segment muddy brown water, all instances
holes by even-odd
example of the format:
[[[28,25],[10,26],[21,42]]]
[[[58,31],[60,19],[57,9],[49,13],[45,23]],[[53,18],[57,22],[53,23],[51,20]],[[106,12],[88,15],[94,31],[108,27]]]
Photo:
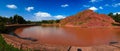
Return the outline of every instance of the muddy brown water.
[[[102,45],[109,45],[110,42],[118,42],[119,44],[120,38],[120,28],[86,28],[70,27],[47,27],[37,26],[34,26],[30,27],[22,27],[15,30],[15,33],[21,37],[31,38],[39,40],[37,42],[44,44],[49,44],[58,45],[62,45],[77,46],[87,46]]]

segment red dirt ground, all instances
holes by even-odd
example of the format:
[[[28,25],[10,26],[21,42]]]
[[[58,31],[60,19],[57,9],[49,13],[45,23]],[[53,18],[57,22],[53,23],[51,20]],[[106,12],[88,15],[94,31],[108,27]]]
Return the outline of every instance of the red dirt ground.
[[[104,14],[98,14],[91,10],[85,10],[81,12],[80,12],[75,15],[67,17],[64,19],[60,21],[60,23],[61,25],[70,26],[85,27],[94,27],[107,26],[111,26],[113,25],[111,24],[116,22],[110,17]]]

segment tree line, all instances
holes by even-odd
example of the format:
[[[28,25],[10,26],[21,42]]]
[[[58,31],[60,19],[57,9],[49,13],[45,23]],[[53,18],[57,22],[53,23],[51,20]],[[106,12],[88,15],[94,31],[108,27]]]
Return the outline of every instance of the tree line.
[[[25,20],[22,16],[16,14],[16,15],[10,17],[6,17],[0,16],[0,31],[4,31],[5,27],[5,25],[20,24],[38,24],[39,25],[43,23],[44,24],[52,24],[59,23],[60,20],[47,20],[37,21],[33,21],[27,20],[29,21]]]
[[[120,14],[116,13],[117,14],[109,13],[108,16],[109,16],[116,22],[120,23]]]
[[[0,24],[6,24],[4,25],[9,24],[23,24],[27,23],[25,19],[23,17],[16,14],[17,15],[13,15],[15,16],[9,18],[0,16]]]
[[[8,18],[6,17],[4,17],[0,16],[0,32],[3,32],[5,29],[5,25],[12,24],[25,24],[26,22],[26,21],[23,17],[16,14],[16,15],[13,16]]]
[[[59,23],[60,20],[48,20],[36,21],[32,21],[28,20],[28,21],[23,18],[23,17],[16,14],[16,15],[9,17],[10,18],[0,16],[0,25],[4,25],[15,24],[39,24],[44,23],[48,24]]]

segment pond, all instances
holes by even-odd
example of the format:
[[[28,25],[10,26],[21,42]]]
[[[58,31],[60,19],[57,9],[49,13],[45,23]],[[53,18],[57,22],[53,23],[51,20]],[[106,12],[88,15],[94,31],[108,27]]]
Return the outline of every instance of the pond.
[[[87,28],[71,27],[50,27],[36,26],[33,26],[29,27],[22,27],[15,30],[15,33],[21,37],[23,37],[37,39],[37,42],[44,44],[48,44],[59,45],[63,45],[78,46],[87,46],[102,45],[109,45],[111,41],[112,42],[118,42],[119,44],[120,38],[120,28]]]

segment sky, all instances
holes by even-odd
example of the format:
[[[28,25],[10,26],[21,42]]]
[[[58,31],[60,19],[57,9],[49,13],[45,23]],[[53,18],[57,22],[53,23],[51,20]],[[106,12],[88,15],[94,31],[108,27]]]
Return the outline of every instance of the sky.
[[[17,14],[24,17],[24,19],[34,21],[49,20],[53,19],[54,20],[58,19],[62,19],[68,16],[70,16],[82,11],[87,9],[94,10],[94,11],[99,13],[102,14],[107,14],[111,12],[115,14],[115,13],[119,13],[120,15],[120,0],[0,0],[0,16],[2,16],[9,17],[14,15]]]

